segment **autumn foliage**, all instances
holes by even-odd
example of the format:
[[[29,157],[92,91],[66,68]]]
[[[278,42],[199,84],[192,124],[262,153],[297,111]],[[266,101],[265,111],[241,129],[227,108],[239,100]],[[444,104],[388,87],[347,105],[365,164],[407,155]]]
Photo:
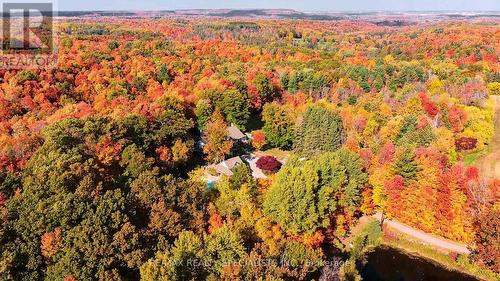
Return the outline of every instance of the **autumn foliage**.
[[[278,161],[275,157],[271,156],[263,156],[258,159],[256,163],[257,167],[268,173],[273,173],[278,172],[282,165],[282,163]]]
[[[461,151],[464,150],[472,150],[476,148],[477,143],[477,139],[468,137],[463,137],[458,139],[457,139],[455,143],[456,148]]]
[[[473,251],[476,263],[498,272],[498,182],[489,183],[477,168],[463,160],[487,150],[494,136],[494,102],[488,95],[498,95],[500,79],[498,20],[484,18],[416,23],[403,27],[358,20],[282,20],[197,17],[90,17],[63,18],[57,22],[61,32],[58,67],[51,69],[0,69],[0,280],[326,280],[324,262],[343,258],[350,249],[349,238],[360,217],[378,212],[415,228],[468,245]],[[269,177],[256,180],[246,160],[234,167],[216,166],[229,158],[259,154],[254,151],[272,149],[286,156],[281,162],[271,156],[261,157],[256,163]],[[253,132],[249,142],[231,139],[227,130],[233,125],[244,133]],[[292,265],[266,262],[286,259],[297,262]]]

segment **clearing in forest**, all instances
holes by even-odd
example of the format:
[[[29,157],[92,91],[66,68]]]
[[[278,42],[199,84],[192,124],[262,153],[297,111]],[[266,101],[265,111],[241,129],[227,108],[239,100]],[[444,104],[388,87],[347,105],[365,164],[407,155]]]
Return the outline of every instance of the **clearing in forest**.
[[[500,179],[500,96],[491,96],[492,99],[495,99],[496,103],[495,112],[495,131],[493,139],[489,149],[489,153],[483,157],[477,160],[476,165],[479,169],[481,171],[481,175],[487,180]]]

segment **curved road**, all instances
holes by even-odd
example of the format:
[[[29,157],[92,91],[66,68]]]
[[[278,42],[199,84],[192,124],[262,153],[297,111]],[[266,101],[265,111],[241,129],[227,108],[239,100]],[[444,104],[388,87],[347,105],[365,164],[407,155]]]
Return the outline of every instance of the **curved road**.
[[[455,242],[429,234],[417,229],[411,227],[399,222],[385,218],[384,221],[384,225],[388,228],[404,234],[413,238],[421,242],[421,243],[429,245],[438,249],[443,250],[449,252],[454,252],[460,254],[471,254],[470,250],[465,246]],[[382,217],[381,214],[377,213],[373,217],[380,221]]]

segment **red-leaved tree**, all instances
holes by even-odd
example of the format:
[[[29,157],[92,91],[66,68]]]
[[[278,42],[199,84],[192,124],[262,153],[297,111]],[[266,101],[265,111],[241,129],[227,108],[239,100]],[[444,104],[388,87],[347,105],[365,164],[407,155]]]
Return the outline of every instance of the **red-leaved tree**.
[[[457,150],[462,151],[468,150],[472,150],[476,148],[477,143],[477,139],[468,137],[463,137],[458,139],[457,139],[455,143]]]
[[[266,172],[274,173],[278,171],[281,168],[282,164],[275,157],[271,156],[264,156],[260,158],[259,158],[257,162],[256,163],[257,167]]]

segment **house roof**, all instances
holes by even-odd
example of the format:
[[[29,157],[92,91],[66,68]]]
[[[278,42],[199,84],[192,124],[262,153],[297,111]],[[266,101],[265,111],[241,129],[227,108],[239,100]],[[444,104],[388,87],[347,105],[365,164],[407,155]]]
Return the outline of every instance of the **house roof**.
[[[217,173],[228,176],[232,176],[233,174],[233,172],[229,169],[221,164],[219,164],[214,166],[216,171],[217,171]]]
[[[227,133],[228,137],[234,140],[239,140],[245,138],[245,136],[236,126],[232,125],[231,126],[227,128]]]
[[[227,160],[219,164],[231,170],[232,169],[237,165],[239,164],[243,164],[243,163],[242,159],[238,156],[239,157],[234,157]]]
[[[244,163],[240,157],[234,157],[215,165],[211,165],[206,168],[209,169],[215,169],[215,171],[219,174],[228,176],[232,176],[233,174],[232,169],[239,164],[244,164]]]

